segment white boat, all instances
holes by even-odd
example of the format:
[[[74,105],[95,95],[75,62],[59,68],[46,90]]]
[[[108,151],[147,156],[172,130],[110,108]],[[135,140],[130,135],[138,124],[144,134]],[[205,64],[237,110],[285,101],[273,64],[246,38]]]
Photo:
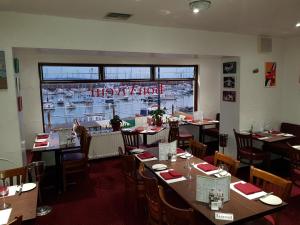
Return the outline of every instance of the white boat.
[[[87,103],[93,103],[94,101],[92,97],[85,96],[83,99],[84,102]]]
[[[58,98],[57,103],[59,105],[63,105],[64,103],[64,99],[62,98]]]
[[[76,107],[77,106],[73,103],[69,102],[70,103],[67,103],[65,107],[68,109],[75,109]]]
[[[55,110],[54,104],[51,102],[45,102],[47,103],[43,103],[43,109],[46,110]]]
[[[161,95],[160,98],[162,100],[176,100],[176,96],[173,94],[164,94],[166,95]]]
[[[67,91],[69,92],[65,92],[65,96],[69,98],[72,98],[74,94],[74,92],[72,91]]]
[[[57,93],[55,94],[63,94],[64,92],[64,90],[60,88],[57,88],[55,92]]]

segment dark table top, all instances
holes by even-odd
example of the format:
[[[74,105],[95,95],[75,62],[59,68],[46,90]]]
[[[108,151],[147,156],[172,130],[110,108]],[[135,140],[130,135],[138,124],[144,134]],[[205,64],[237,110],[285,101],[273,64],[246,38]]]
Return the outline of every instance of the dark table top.
[[[171,188],[189,204],[193,209],[197,211],[203,215],[214,224],[226,224],[239,223],[249,221],[275,212],[280,210],[287,205],[284,203],[278,206],[273,206],[267,205],[259,201],[253,200],[249,200],[241,195],[230,189],[230,200],[224,204],[223,209],[219,212],[230,213],[234,213],[234,221],[224,221],[215,219],[215,211],[210,210],[207,203],[196,202],[196,175],[207,175],[193,168],[191,172],[192,176],[192,179],[173,183],[169,184],[162,180],[164,182]],[[157,163],[161,163],[166,164],[169,168],[174,169],[178,172],[184,175],[184,176],[188,174],[188,171],[186,167],[186,159],[182,159],[178,157],[176,162],[165,161],[161,161],[157,160],[144,162],[145,166],[154,172],[152,169],[152,165]],[[200,158],[192,157],[191,162],[197,163],[204,162]],[[233,176],[231,178],[231,183],[239,181],[239,179]],[[155,153],[155,149],[153,148],[149,151]],[[157,148],[156,153],[157,155]]]

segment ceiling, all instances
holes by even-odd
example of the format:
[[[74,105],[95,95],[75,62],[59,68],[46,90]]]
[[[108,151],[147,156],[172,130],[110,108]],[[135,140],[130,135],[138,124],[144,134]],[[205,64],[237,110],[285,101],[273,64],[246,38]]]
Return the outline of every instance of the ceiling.
[[[196,15],[193,14],[188,5],[188,0],[80,0],[20,0],[0,0],[0,11],[12,11],[36,14],[50,15],[97,20],[104,20],[103,17],[109,12],[116,12],[133,14],[133,16],[124,22],[129,23],[162,26],[186,28],[214,31],[248,34],[277,36],[281,37],[300,36],[300,28],[296,29],[295,24],[300,21],[300,0],[211,0],[212,4],[211,8]]]

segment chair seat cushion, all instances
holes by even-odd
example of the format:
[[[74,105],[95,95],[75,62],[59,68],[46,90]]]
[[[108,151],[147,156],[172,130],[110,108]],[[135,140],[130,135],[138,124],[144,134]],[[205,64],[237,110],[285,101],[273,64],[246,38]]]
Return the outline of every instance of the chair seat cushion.
[[[85,158],[85,155],[84,154],[80,152],[75,152],[77,153],[67,153],[63,154],[62,158],[64,162],[65,161],[74,161],[81,160]]]
[[[240,157],[241,156],[246,158],[250,158],[259,160],[266,159],[267,155],[268,157],[269,155],[268,153],[256,148],[243,148],[239,150]]]
[[[208,136],[218,137],[219,135],[219,129],[217,128],[206,128],[208,129],[204,129],[204,134]]]

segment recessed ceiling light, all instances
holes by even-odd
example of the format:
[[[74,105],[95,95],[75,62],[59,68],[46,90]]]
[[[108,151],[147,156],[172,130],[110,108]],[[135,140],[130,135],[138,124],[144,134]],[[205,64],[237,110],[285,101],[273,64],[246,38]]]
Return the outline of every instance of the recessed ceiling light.
[[[299,26],[300,28],[300,22],[298,22],[295,26],[298,28]]]
[[[211,5],[211,1],[209,0],[191,0],[189,3],[189,5],[192,10],[194,14],[196,14],[203,10],[207,10],[206,9],[210,8]]]

